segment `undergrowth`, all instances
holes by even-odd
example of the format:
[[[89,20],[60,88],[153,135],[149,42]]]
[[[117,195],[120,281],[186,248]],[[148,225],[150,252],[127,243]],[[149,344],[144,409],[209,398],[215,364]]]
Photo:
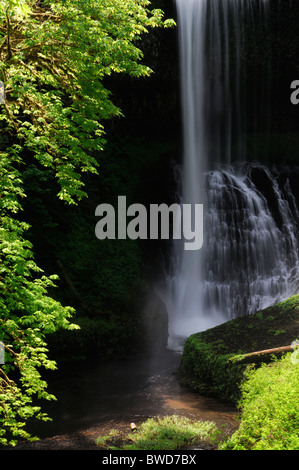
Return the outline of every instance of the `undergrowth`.
[[[241,386],[241,397],[239,401],[240,417],[240,426],[234,434],[223,441],[218,437],[221,433],[214,422],[206,421],[193,421],[187,418],[174,415],[161,418],[151,418],[142,423],[138,429],[124,436],[117,430],[113,430],[108,434],[97,439],[97,444],[101,449],[120,450],[174,450],[202,444],[204,441],[212,444],[220,450],[299,450],[299,365],[298,349],[293,353],[288,354],[281,359],[270,363],[261,365],[258,369],[248,368],[245,374],[245,379]]]
[[[116,443],[119,442],[119,432],[113,429],[108,435],[99,437],[96,442],[99,447],[103,447],[108,449],[137,450],[173,450],[192,445],[198,444],[202,441],[213,441],[219,433],[214,422],[206,421],[193,421],[185,417],[181,417],[173,415],[160,418],[150,418],[143,422],[137,430],[128,434],[125,441],[117,446]]]
[[[246,378],[241,387],[242,395],[239,404],[241,411],[241,422],[237,431],[228,439],[220,445],[220,450],[299,450],[299,368],[298,361],[293,359],[294,355],[288,354],[280,360],[267,365],[265,364],[255,370],[247,370]]]

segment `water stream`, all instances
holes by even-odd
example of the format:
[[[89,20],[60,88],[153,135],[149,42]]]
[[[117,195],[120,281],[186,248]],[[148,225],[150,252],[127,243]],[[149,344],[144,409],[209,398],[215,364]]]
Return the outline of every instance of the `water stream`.
[[[238,426],[235,409],[212,398],[201,396],[181,386],[178,379],[177,372],[180,363],[181,353],[166,349],[155,357],[147,355],[129,359],[99,362],[95,361],[73,365],[60,366],[58,371],[49,373],[48,382],[50,392],[54,393],[58,400],[44,404],[44,409],[54,421],[39,423],[31,427],[31,431],[36,434],[42,439],[41,443],[24,445],[28,448],[67,448],[80,436],[90,436],[92,441],[105,429],[116,429],[124,424],[128,430],[131,422],[139,422],[149,417],[162,416],[173,414],[186,416],[193,419],[214,421],[218,426],[229,433]]]
[[[179,36],[183,133],[183,165],[179,172],[179,202],[204,205],[204,240],[202,249],[195,251],[185,251],[182,242],[175,240],[173,244],[170,267],[165,276],[165,286],[158,289],[167,307],[169,318],[169,348],[177,347],[177,339],[214,326],[241,315],[250,314],[284,299],[298,292],[299,265],[298,250],[298,212],[294,190],[290,184],[290,172],[271,168],[256,162],[254,151],[248,152],[245,134],[256,129],[260,132],[267,132],[270,101],[266,92],[271,86],[269,71],[271,67],[271,46],[263,43],[264,60],[254,63],[254,56],[247,62],[248,51],[254,52],[256,31],[263,28],[266,39],[269,22],[269,0],[176,0]],[[245,79],[254,72],[258,78],[257,86],[252,94]]]

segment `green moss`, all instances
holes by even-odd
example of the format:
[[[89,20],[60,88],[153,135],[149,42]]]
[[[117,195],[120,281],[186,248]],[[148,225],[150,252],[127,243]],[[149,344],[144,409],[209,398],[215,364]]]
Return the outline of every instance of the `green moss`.
[[[239,399],[239,383],[246,366],[242,365],[238,365],[228,360],[234,355],[228,354],[221,355],[213,345],[202,342],[198,339],[197,334],[189,338],[185,346],[180,368],[181,374],[181,381],[194,390],[202,394],[206,394],[212,396],[214,395],[224,400],[234,403]]]
[[[190,336],[185,344],[180,367],[182,382],[198,392],[216,396],[221,399],[237,404],[240,397],[240,387],[244,380],[244,372],[252,366],[237,363],[236,359],[240,355],[260,350],[289,345],[299,337],[298,319],[299,295],[295,295],[285,301],[249,316],[240,317],[208,330]]]

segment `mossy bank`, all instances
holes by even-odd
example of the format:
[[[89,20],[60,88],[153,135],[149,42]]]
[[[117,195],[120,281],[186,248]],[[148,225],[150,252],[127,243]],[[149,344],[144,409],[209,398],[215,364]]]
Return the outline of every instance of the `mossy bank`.
[[[234,404],[238,402],[240,395],[240,386],[242,382],[244,371],[249,367],[254,367],[256,361],[253,357],[251,365],[240,360],[240,356],[253,352],[285,346],[290,346],[292,342],[299,338],[299,294],[284,301],[249,316],[245,316],[234,319],[211,329],[190,336],[185,344],[181,362],[180,372],[182,383],[203,394],[211,395]]]

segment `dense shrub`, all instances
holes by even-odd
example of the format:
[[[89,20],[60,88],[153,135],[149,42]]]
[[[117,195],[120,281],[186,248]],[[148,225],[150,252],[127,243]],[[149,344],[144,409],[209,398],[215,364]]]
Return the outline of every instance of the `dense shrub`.
[[[299,373],[298,364],[291,360],[291,355],[289,354],[282,359],[268,365],[262,365],[259,369],[246,372],[246,380],[241,387],[242,395],[240,402],[241,412],[241,423],[239,428],[226,442],[221,445],[221,450],[299,450]]]

